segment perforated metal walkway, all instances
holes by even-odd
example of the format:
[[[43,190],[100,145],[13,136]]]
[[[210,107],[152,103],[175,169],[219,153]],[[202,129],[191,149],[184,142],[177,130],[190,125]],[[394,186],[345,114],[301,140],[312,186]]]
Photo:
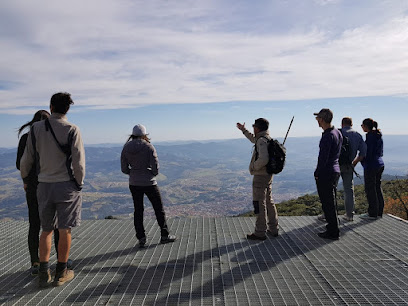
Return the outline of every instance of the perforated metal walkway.
[[[254,227],[255,218],[169,218],[170,231],[179,237],[175,244],[159,245],[160,233],[154,219],[145,221],[149,242],[148,248],[141,250],[137,247],[132,220],[112,220],[84,221],[80,227],[73,230],[71,257],[74,261],[75,278],[65,286],[41,290],[37,289],[37,279],[28,274],[29,265],[26,241],[27,223],[19,221],[5,221],[0,223],[0,304],[10,305],[332,305],[408,305],[408,224],[386,215],[382,220],[370,221],[357,220],[342,225],[342,235],[340,241],[325,241],[314,234],[325,226],[314,217],[280,217],[280,236],[260,242],[249,241],[244,238]],[[51,259],[53,268],[56,260],[54,255]]]

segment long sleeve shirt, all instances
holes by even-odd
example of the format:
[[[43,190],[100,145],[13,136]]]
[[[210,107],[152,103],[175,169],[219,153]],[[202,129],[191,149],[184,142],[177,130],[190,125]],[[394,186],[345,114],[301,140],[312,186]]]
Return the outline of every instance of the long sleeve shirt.
[[[341,129],[342,133],[349,138],[350,144],[350,148],[351,152],[350,153],[353,160],[357,156],[357,152],[359,157],[365,157],[367,152],[367,146],[363,139],[363,137],[356,131],[350,127],[345,127]]]
[[[159,165],[157,153],[153,145],[142,139],[133,139],[124,145],[121,155],[121,171],[124,173],[129,175],[129,185],[138,186],[149,186],[157,184],[156,177],[159,172]]]
[[[322,133],[322,137],[320,141],[319,148],[320,148],[317,167],[313,175],[317,178],[327,178],[333,175],[333,173],[340,173],[340,167],[338,161],[341,149],[342,141],[342,135],[336,128],[332,127],[327,129]]]
[[[33,166],[36,161],[35,152],[38,153],[39,161],[39,165],[38,182],[51,183],[71,181],[66,164],[66,154],[62,152],[55,140],[51,132],[46,130],[45,119],[33,124],[31,128],[35,136],[35,149],[33,145],[31,132],[29,133],[25,150],[20,162],[21,177],[25,180],[28,176]],[[71,145],[72,163],[72,169],[75,179],[79,185],[83,185],[85,174],[85,152],[80,131],[78,127],[68,122],[65,115],[57,113],[53,113],[49,118],[50,124],[60,144],[64,145],[68,143],[68,136],[71,132],[73,136]]]
[[[249,140],[256,145],[254,149],[249,167],[249,171],[251,175],[270,175],[267,173],[266,166],[269,161],[268,145],[268,141],[270,138],[268,131],[259,132],[256,136],[244,128],[243,133],[248,140]]]
[[[377,169],[385,165],[382,158],[383,154],[383,142],[382,135],[374,131],[372,132],[367,132],[366,137],[367,153],[365,158],[362,162],[363,168],[367,170]]]
[[[17,154],[16,161],[16,167],[19,171],[20,169],[20,162],[25,150],[26,145],[28,137],[28,133],[24,133],[21,137],[19,141]],[[35,163],[34,163],[29,173],[25,179],[24,178],[24,183],[28,184],[32,184],[34,185],[38,184],[38,180],[36,171],[36,167]]]

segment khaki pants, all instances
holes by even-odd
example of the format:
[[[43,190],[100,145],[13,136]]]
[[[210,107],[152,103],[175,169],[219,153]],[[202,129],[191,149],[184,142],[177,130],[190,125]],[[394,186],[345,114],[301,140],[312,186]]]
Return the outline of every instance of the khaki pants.
[[[272,198],[272,193],[271,188],[273,177],[272,175],[254,175],[253,180],[253,202],[259,201],[259,213],[257,216],[255,227],[255,235],[260,236],[265,236],[267,229],[273,233],[277,233],[278,229],[278,216],[276,208]]]

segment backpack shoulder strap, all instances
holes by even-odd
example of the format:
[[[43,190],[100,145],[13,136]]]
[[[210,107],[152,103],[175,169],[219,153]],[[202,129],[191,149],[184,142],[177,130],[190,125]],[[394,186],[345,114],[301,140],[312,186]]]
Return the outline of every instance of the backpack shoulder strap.
[[[53,137],[61,151],[66,155],[66,165],[67,171],[71,180],[75,183],[78,188],[81,188],[77,181],[76,180],[73,174],[71,164],[72,166],[72,156],[71,149],[73,138],[74,131],[70,131],[68,135],[68,141],[67,145],[63,146],[58,141],[52,128],[48,118],[45,121],[46,131],[50,131]]]
[[[36,148],[36,138],[33,127],[31,127],[30,132],[31,140],[33,149],[34,157],[35,169],[37,176],[40,172],[40,164],[39,162],[40,158]]]
[[[33,128],[30,129],[30,133],[33,149],[35,153],[36,151],[36,139]]]
[[[51,125],[48,118],[46,120],[45,118],[45,123],[46,131],[50,131],[54,139],[58,145],[61,150],[65,153],[66,153],[62,148],[61,144],[59,142],[56,137]]]
[[[264,136],[260,136],[256,141],[254,145],[254,147],[256,155],[255,160],[258,159],[258,153],[259,155],[257,148],[257,146],[256,146],[259,139],[263,138],[266,139],[267,143],[269,144],[270,141],[274,141],[273,140],[272,138],[268,139],[268,138]],[[269,148],[268,151],[269,153]]]

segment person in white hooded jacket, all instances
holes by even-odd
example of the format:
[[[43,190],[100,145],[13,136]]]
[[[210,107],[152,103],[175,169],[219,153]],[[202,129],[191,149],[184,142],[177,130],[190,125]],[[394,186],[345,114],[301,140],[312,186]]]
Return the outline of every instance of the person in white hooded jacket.
[[[132,134],[128,139],[123,148],[121,155],[121,171],[125,174],[129,175],[129,188],[133,197],[134,207],[134,225],[136,233],[136,237],[139,241],[139,247],[144,247],[146,243],[146,236],[143,222],[144,206],[143,199],[146,194],[154,209],[157,221],[161,229],[161,237],[160,244],[176,241],[176,237],[169,234],[168,228],[160,192],[157,184],[156,177],[159,172],[159,166],[158,157],[155,149],[147,136],[146,129],[142,124],[136,124],[133,129]]]

